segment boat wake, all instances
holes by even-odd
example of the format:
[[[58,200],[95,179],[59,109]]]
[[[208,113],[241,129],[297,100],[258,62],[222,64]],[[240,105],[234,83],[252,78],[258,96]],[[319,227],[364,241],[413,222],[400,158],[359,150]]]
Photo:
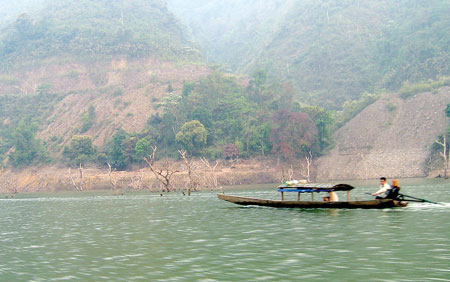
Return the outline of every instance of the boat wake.
[[[439,202],[439,204],[423,203],[409,203],[408,207],[416,210],[449,210],[450,208],[450,203],[448,202]]]

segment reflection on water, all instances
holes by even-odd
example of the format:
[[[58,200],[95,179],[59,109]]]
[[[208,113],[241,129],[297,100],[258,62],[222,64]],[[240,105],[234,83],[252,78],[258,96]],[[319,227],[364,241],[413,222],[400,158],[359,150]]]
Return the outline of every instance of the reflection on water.
[[[406,208],[379,210],[322,210],[280,209],[257,207],[241,207],[217,200],[216,195],[205,191],[188,198],[174,193],[163,197],[141,194],[127,195],[118,197],[93,195],[47,195],[43,198],[0,200],[0,281],[251,281],[297,281],[302,279],[306,281],[450,281],[450,198],[448,194],[450,183],[445,181],[421,181],[404,184],[403,193],[447,203],[443,205],[412,203]],[[241,190],[234,191],[235,194],[278,199],[279,195],[273,190]],[[360,184],[354,194],[361,199],[369,197],[363,194],[370,191],[369,187]]]

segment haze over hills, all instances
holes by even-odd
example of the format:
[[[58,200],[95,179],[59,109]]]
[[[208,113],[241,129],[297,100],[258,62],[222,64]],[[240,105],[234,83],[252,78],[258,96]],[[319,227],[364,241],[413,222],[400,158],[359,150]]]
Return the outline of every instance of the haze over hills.
[[[90,136],[94,144],[102,148],[119,128],[129,132],[142,131],[149,117],[157,111],[157,103],[167,92],[168,87],[181,93],[183,81],[194,81],[210,72],[202,63],[197,52],[190,44],[181,26],[167,9],[164,1],[106,1],[84,0],[80,1],[48,1],[33,14],[19,14],[16,20],[3,26],[0,42],[0,121],[0,154],[4,157],[12,154],[19,143],[17,128],[21,128],[30,135],[36,134],[44,143],[40,145],[32,140],[22,146],[31,150],[27,154],[31,164],[40,151],[48,151],[49,156],[59,158],[63,149],[75,135],[86,134]],[[24,127],[20,127],[21,121],[25,121]]]
[[[17,0],[13,1],[5,0],[0,0],[0,26],[16,21],[18,14],[25,13],[32,14],[38,10],[42,7],[46,0]]]
[[[0,156],[6,166],[24,167],[41,163],[72,165],[83,162],[101,165],[108,161],[117,169],[129,169],[140,164],[152,145],[157,145],[162,156],[177,157],[179,148],[184,148],[193,156],[205,156],[213,159],[228,158],[280,157],[286,162],[299,159],[310,153],[316,158],[327,154],[333,147],[332,128],[339,128],[380,97],[388,97],[401,88],[402,99],[406,100],[421,92],[431,91],[442,95],[438,88],[449,84],[449,21],[445,13],[448,9],[448,1],[386,1],[232,0],[225,2],[215,1],[143,0],[121,1],[86,0],[76,1],[37,0],[32,2],[20,1],[10,4],[0,2],[10,8],[0,23]],[[432,122],[442,122],[442,115],[432,115]],[[444,104],[434,106],[435,111],[442,113]],[[232,69],[215,65],[211,62],[224,63]],[[336,141],[345,140],[338,133]],[[437,130],[427,132],[434,136]],[[336,113],[330,109],[344,110]]]
[[[37,60],[52,56],[65,55],[71,55],[79,58],[92,57],[97,59],[101,56],[107,57],[118,55],[124,55],[135,58],[156,55],[161,57],[182,56],[182,50],[188,49],[189,43],[181,27],[172,14],[168,11],[164,1],[104,1],[82,0],[77,2],[59,1],[46,1],[43,8],[35,15],[21,14],[14,23],[3,29],[1,38],[0,53],[3,66],[7,61],[15,64],[19,61]]]
[[[385,89],[392,91],[398,90],[406,80],[412,83],[420,82],[450,74],[450,2],[441,0],[387,1],[370,0],[366,1],[355,0],[337,1],[294,0],[284,1],[273,0],[265,1],[260,0],[202,1],[194,1],[169,0],[169,6],[190,27],[195,38],[205,46],[208,57],[222,63],[229,64],[232,69],[239,72],[250,73],[257,69],[263,69],[276,78],[293,82],[299,92],[298,96],[307,104],[317,104],[338,110],[346,100],[361,98],[364,92],[375,92]]]

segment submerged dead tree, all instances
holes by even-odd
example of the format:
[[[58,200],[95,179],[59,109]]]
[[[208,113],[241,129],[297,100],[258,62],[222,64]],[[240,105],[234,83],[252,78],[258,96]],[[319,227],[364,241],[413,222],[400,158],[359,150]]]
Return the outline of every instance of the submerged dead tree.
[[[74,177],[71,172],[71,168],[69,166],[69,176],[71,180],[71,183],[77,191],[81,191],[89,189],[91,186],[91,182],[89,179],[85,179],[84,176],[83,169],[84,171],[82,164],[80,163],[78,168],[79,172],[79,173],[78,177]]]
[[[280,175],[279,173],[281,183],[283,183],[286,181],[292,180],[293,174],[292,165],[288,166],[282,164],[280,160],[280,158],[279,157],[277,161],[277,165]]]
[[[219,163],[219,162],[217,159],[216,161],[214,165],[213,165],[205,158],[200,158],[201,162],[207,167],[209,173],[204,175],[205,182],[206,182],[208,186],[214,189],[216,189],[218,186],[218,180],[217,176],[216,169]]]
[[[440,155],[443,159],[444,165],[444,178],[446,179],[449,177],[447,176],[449,165],[449,150],[447,147],[447,137],[445,133],[443,136],[443,141],[441,142],[440,140],[436,140],[435,143],[440,144],[438,145],[442,146],[442,152],[441,150]]]
[[[139,175],[130,177],[130,182],[129,180],[128,186],[132,188],[133,189],[137,190],[141,190],[143,186],[143,177],[140,173]]]
[[[158,181],[163,185],[164,189],[166,192],[170,192],[170,187],[171,189],[172,184],[171,180],[174,175],[179,172],[179,170],[173,167],[173,166],[169,161],[166,157],[166,159],[163,163],[159,165],[160,166],[155,165],[155,155],[157,148],[155,145],[154,147],[150,147],[152,148],[152,152],[148,157],[144,157],[145,162],[147,163],[150,169],[155,176]]]
[[[193,159],[189,160],[188,159],[186,150],[178,150],[179,153],[187,170],[188,176],[188,182],[186,186],[186,187],[188,191],[188,195],[190,195],[192,189],[194,191],[198,188],[199,184],[197,180],[196,180],[198,177],[196,171],[198,167],[194,160]]]
[[[108,171],[109,181],[111,186],[114,191],[117,191],[118,185],[118,178],[115,172],[116,171],[112,169],[112,167],[108,161],[107,163],[108,167]]]
[[[309,183],[310,181],[311,167],[313,160],[312,152],[310,150],[309,153],[305,155],[306,165],[306,172],[307,182]]]

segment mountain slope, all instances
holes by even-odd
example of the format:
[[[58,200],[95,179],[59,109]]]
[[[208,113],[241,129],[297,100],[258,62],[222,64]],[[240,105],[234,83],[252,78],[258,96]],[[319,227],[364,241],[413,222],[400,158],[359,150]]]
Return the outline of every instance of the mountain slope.
[[[4,28],[0,37],[0,154],[3,158],[14,150],[15,130],[22,119],[37,124],[37,137],[43,140],[52,157],[58,158],[73,136],[82,134],[91,136],[95,145],[101,149],[118,129],[123,129],[127,132],[142,132],[149,117],[157,112],[157,104],[168,92],[168,88],[181,93],[184,81],[195,81],[210,73],[188,41],[186,34],[173,15],[167,10],[165,2],[157,0],[107,1],[86,0],[78,1],[59,1],[51,0],[37,13],[20,15],[15,21]]]
[[[169,0],[169,7],[191,27],[193,33],[203,45],[214,50],[208,55],[228,64],[236,71],[250,73],[257,69],[263,69],[273,76],[294,82],[298,91],[298,98],[308,103],[315,103],[339,109],[344,101],[358,98],[366,91],[372,92],[383,89],[396,90],[406,81],[417,82],[450,74],[450,2],[441,0],[363,1],[358,0],[332,1],[319,0],[259,1],[232,0],[227,2],[227,6],[218,8],[218,1],[191,1]]]
[[[17,0],[13,1],[7,0],[0,0],[0,26],[10,23],[16,20],[17,16],[23,13],[33,14],[38,8],[44,4],[46,0]]]
[[[147,1],[142,0],[122,1],[117,0],[109,1],[82,0],[78,1],[48,1],[45,7],[35,16],[24,14],[20,15],[15,22],[3,29],[0,39],[0,56],[3,65],[8,62],[17,64],[18,61],[24,61],[40,59],[52,56],[70,55],[79,58],[98,58],[99,56],[108,57],[119,55],[125,55],[129,57],[145,57],[150,55],[171,58],[192,55],[184,51],[189,50],[189,43],[182,28],[174,17],[167,9],[165,2],[157,0]]]
[[[398,97],[386,97],[372,104],[335,133],[335,137],[337,145],[328,156],[321,158],[317,164],[318,180],[359,179],[371,179],[383,176],[391,178],[398,177],[426,177],[426,164],[430,149],[437,137],[445,130],[447,123],[444,110],[450,100],[450,87],[442,87],[437,93],[429,92],[418,94],[411,98],[405,100]]]

